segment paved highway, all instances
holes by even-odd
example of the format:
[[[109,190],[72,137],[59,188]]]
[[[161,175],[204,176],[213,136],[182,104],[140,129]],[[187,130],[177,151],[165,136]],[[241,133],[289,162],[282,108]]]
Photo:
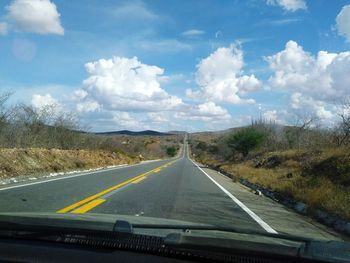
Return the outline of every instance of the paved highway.
[[[178,158],[151,162],[105,170],[74,176],[68,176],[37,182],[0,188],[0,212],[50,212],[79,214],[90,213],[101,213],[142,216],[173,219],[246,229],[272,233],[283,232],[294,234],[306,235],[317,238],[334,239],[338,238],[336,234],[313,222],[292,212],[268,199],[255,195],[245,188],[233,182],[227,178],[211,170],[199,166],[188,158],[187,145]]]

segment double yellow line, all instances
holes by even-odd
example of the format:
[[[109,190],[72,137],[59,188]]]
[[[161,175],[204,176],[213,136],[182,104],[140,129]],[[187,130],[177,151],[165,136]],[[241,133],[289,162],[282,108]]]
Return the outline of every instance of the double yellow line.
[[[145,179],[148,174],[161,172],[160,171],[161,169],[166,167],[174,163],[176,160],[170,162],[155,168],[151,170],[141,174],[121,183],[114,186],[108,188],[102,191],[88,197],[70,205],[57,211],[57,213],[65,213],[72,212],[70,213],[80,214],[88,212],[90,210],[106,201],[106,200],[102,198],[105,195],[113,191],[118,189],[131,183],[137,183]]]

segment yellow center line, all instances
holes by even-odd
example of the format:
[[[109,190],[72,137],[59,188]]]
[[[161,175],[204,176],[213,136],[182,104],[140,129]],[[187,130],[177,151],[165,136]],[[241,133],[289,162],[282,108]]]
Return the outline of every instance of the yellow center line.
[[[136,184],[140,182],[145,179],[146,179],[146,177],[142,177],[132,182],[132,184]]]
[[[107,200],[100,198],[98,199],[96,199],[76,209],[71,212],[74,214],[82,214],[87,212],[97,206],[101,204]]]
[[[71,211],[79,207],[84,205],[89,202],[102,196],[121,187],[133,182],[144,177],[149,174],[156,172],[160,169],[164,167],[165,167],[166,164],[155,168],[151,170],[141,174],[121,183],[106,189],[98,193],[97,193],[70,205],[57,211],[57,213],[66,213]],[[170,165],[176,161],[172,161],[174,162],[168,163]],[[95,205],[96,206],[100,204]]]
[[[154,169],[154,173],[158,173],[162,170],[159,168],[155,170]]]

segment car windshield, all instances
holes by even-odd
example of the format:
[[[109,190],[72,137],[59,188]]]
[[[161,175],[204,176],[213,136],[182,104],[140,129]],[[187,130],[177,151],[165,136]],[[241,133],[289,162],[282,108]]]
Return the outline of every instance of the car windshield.
[[[226,231],[271,237],[281,235],[323,241],[350,241],[350,0],[248,0],[244,1],[178,0],[2,0],[0,4],[0,219],[18,217],[22,221],[46,223],[41,219],[70,220],[81,219],[99,221],[122,220],[158,232],[166,228],[181,229],[191,228],[197,231],[211,230],[213,235]]]

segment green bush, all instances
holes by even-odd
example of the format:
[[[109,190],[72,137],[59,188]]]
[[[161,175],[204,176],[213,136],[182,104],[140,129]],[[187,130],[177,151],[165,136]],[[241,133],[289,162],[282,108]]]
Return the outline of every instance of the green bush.
[[[169,156],[174,157],[176,155],[177,151],[175,147],[173,146],[169,147],[167,147],[166,151]]]
[[[227,141],[227,142],[229,146],[232,150],[243,154],[243,156],[247,156],[249,152],[258,148],[263,144],[267,137],[266,133],[255,127],[249,127],[242,129],[230,135]]]
[[[207,149],[207,145],[206,142],[201,141],[197,144],[196,148],[200,150],[204,151]]]
[[[209,153],[213,154],[217,154],[219,151],[219,147],[216,145],[210,145],[208,148]]]

